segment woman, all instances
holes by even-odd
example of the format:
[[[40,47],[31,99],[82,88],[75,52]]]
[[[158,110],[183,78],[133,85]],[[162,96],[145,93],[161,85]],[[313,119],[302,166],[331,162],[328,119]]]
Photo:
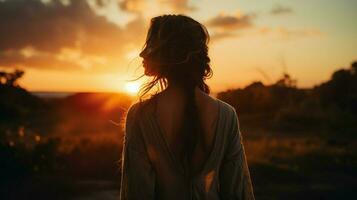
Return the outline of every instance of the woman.
[[[254,199],[250,177],[238,124],[237,116],[234,108],[219,100],[209,96],[209,89],[204,80],[210,77],[212,73],[209,63],[208,50],[208,33],[203,25],[189,17],[181,15],[164,15],[152,19],[144,48],[140,55],[143,59],[143,65],[145,69],[145,75],[152,76],[153,80],[143,87],[142,95],[146,94],[153,87],[158,84],[161,86],[161,92],[154,95],[148,99],[132,105],[127,114],[122,159],[121,199],[166,199],[170,200],[179,199]]]

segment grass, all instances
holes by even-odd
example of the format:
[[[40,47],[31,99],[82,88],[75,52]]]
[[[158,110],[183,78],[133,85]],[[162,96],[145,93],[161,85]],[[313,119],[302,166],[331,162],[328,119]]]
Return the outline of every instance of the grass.
[[[327,134],[300,133],[288,134],[272,134],[252,133],[245,136],[244,143],[245,147],[256,197],[258,199],[356,199],[357,195],[355,191],[357,172],[357,141],[353,140],[347,140],[343,138],[334,137]]]

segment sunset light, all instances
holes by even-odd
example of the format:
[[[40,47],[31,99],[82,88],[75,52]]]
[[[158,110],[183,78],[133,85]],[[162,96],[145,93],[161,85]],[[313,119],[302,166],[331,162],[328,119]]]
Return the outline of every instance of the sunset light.
[[[125,88],[126,92],[130,94],[133,94],[134,95],[138,93],[140,88],[140,84],[137,82],[128,82],[127,84],[126,82]]]
[[[0,199],[75,199],[149,199],[226,198],[278,200],[283,199],[356,199],[357,171],[357,25],[357,0],[180,0],[0,0]]]
[[[131,60],[139,57],[139,52],[140,54],[139,50],[135,49],[135,50],[130,51],[126,54],[126,58],[129,60]]]

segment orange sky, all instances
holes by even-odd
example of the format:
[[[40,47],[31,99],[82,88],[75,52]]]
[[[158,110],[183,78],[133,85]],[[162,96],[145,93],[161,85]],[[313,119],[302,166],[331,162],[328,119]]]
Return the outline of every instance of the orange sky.
[[[66,1],[37,0],[31,1],[22,0],[12,1],[0,1],[0,25],[1,29],[0,38],[0,69],[7,70],[18,68],[25,70],[25,75],[19,84],[32,91],[119,91],[134,90],[135,86],[127,81],[142,74],[141,61],[137,54],[143,44],[150,17],[166,13],[181,13],[189,15],[206,25],[211,36],[210,53],[214,75],[208,82],[214,92],[246,85],[253,81],[260,80],[267,84],[276,81],[284,72],[288,72],[297,82],[299,87],[310,87],[328,79],[333,71],[342,67],[348,67],[351,62],[357,59],[357,27],[353,22],[357,15],[353,8],[357,6],[356,2],[346,0],[336,1],[331,0],[297,1],[282,0],[272,1],[247,0],[243,1],[229,0],[216,1],[202,0],[122,0],[92,1],[88,0]]]

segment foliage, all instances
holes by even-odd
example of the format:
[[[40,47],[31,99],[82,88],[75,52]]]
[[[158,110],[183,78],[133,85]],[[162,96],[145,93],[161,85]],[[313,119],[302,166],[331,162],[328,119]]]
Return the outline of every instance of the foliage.
[[[338,131],[339,133],[354,134],[357,130],[357,124],[355,123],[357,119],[357,62],[354,62],[349,69],[341,69],[334,72],[330,80],[311,89],[300,89],[296,87],[296,81],[292,80],[289,75],[285,74],[282,79],[271,85],[265,85],[260,82],[255,82],[242,89],[229,90],[224,92],[219,93],[217,97],[227,102],[236,108],[244,122],[247,116],[255,115],[254,123],[263,129],[299,131],[300,130],[321,129],[329,131]]]
[[[0,71],[0,85],[14,86],[14,87],[18,86],[17,81],[19,79],[24,75],[24,71],[16,69],[12,72],[10,72]]]

